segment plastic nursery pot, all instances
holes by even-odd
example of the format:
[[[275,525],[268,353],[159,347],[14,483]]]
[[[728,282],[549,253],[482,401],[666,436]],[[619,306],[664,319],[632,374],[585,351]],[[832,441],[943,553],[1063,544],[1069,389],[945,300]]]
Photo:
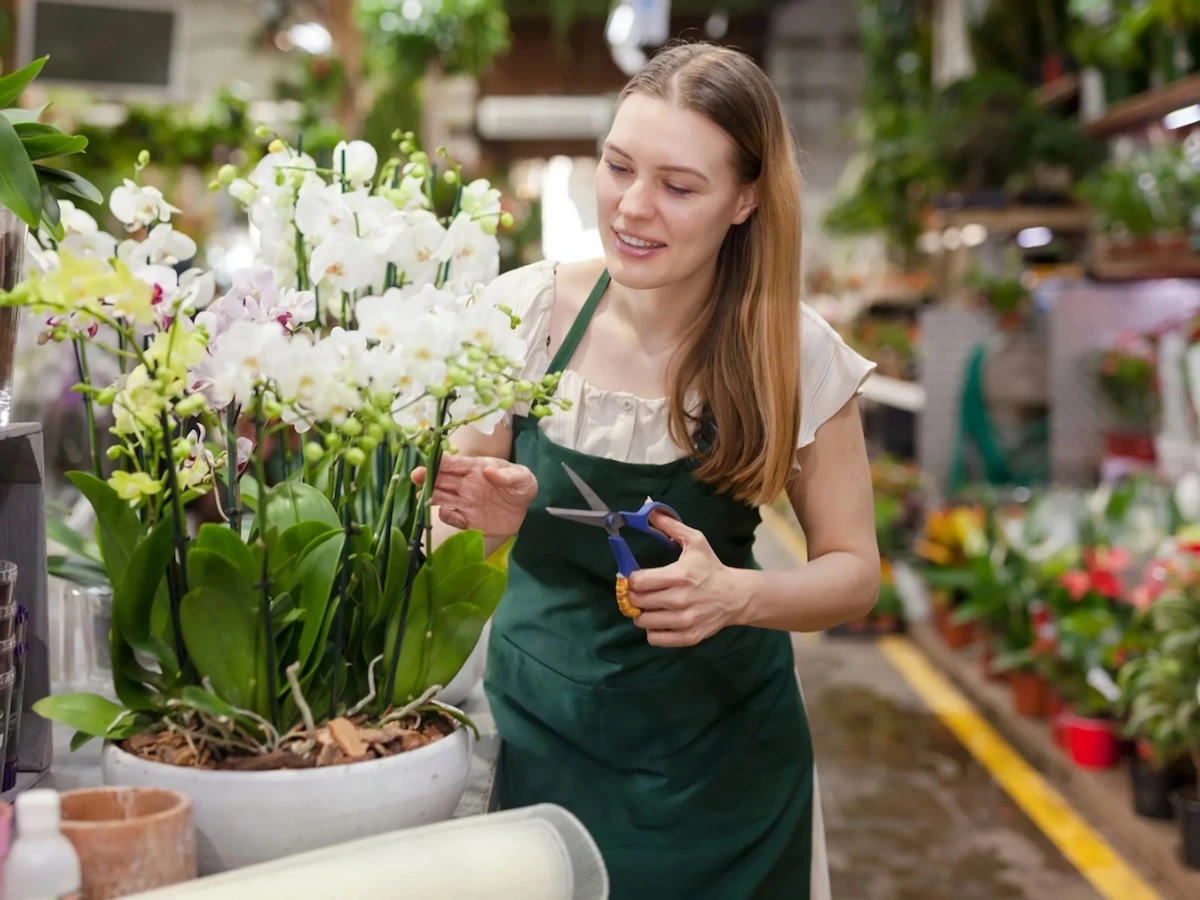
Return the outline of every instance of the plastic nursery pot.
[[[83,877],[83,895],[91,900],[120,897],[188,881],[197,878],[197,846],[190,799],[181,792],[149,787],[100,787],[63,792],[61,832],[72,842],[80,859]]]
[[[1186,786],[1181,783],[1179,768],[1174,766],[1158,766],[1136,755],[1129,760],[1131,784],[1135,811],[1141,817],[1156,819],[1173,819],[1173,809],[1171,801],[1172,792]]]
[[[1179,817],[1183,859],[1186,866],[1192,869],[1200,870],[1200,790],[1197,785],[1177,790],[1171,795],[1171,801]]]
[[[1013,671],[1009,677],[1013,709],[1020,715],[1032,718],[1042,717],[1046,712],[1047,694],[1046,685],[1040,674],[1035,672]]]
[[[1120,745],[1115,732],[1115,725],[1111,720],[1085,718],[1068,713],[1064,718],[1071,758],[1079,767],[1093,769],[1106,769],[1115,766],[1120,758]]]

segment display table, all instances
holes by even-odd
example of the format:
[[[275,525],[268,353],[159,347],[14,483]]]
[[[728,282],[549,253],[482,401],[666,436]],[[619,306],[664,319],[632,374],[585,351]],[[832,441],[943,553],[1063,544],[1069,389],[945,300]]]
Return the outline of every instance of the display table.
[[[475,743],[467,788],[454,816],[459,817],[483,814],[488,808],[499,746],[499,740],[481,683],[472,690],[462,708],[480,730],[480,740]],[[74,753],[69,750],[72,730],[56,724],[53,729],[53,757],[50,771],[37,786],[53,788],[60,791],[102,785],[101,758],[102,743],[97,739]]]

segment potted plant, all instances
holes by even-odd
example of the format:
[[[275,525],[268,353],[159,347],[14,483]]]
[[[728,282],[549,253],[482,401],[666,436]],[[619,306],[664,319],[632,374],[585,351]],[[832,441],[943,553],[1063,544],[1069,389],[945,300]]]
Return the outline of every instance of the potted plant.
[[[1085,566],[1065,572],[1052,602],[1054,632],[1052,662],[1057,690],[1069,709],[1063,720],[1071,757],[1078,765],[1089,768],[1107,768],[1115,765],[1119,757],[1118,725],[1113,716],[1120,695],[1114,678],[1130,654],[1129,631],[1133,608],[1125,602],[1122,575],[1129,565],[1128,555],[1120,550],[1098,547],[1085,552]]]
[[[1152,435],[1159,411],[1159,399],[1156,354],[1150,342],[1139,336],[1127,335],[1101,353],[1096,366],[1096,383],[1116,422],[1117,428],[1107,435],[1107,449],[1111,456],[1152,462],[1155,457]]]
[[[1200,634],[1200,562],[1188,558],[1161,566],[1156,588],[1149,592],[1140,621],[1145,647],[1122,667],[1118,679],[1122,694],[1122,709],[1128,716],[1124,732],[1137,740],[1138,754],[1132,769],[1136,809],[1142,815],[1169,819],[1172,804],[1180,815],[1185,859],[1192,868],[1200,868],[1200,804],[1195,785],[1195,772],[1200,770],[1200,654],[1196,637]]]
[[[971,643],[976,638],[972,624],[955,622],[953,618],[955,609],[969,598],[977,578],[973,561],[986,553],[988,544],[984,529],[986,516],[982,506],[962,505],[932,510],[926,517],[922,535],[914,543],[914,553],[924,562],[923,575],[931,593],[934,623],[951,649],[958,649]]]
[[[56,239],[62,239],[63,229],[59,198],[73,196],[99,202],[101,196],[88,181],[47,163],[51,160],[82,152],[88,143],[86,138],[66,135],[54,127],[39,121],[43,110],[26,110],[16,105],[23,92],[42,70],[47,58],[43,57],[18,70],[0,78],[0,290],[10,290],[23,276],[27,230],[44,226]],[[0,308],[0,426],[6,425],[9,419],[19,311]]]
[[[225,166],[218,180],[246,210],[258,233],[255,265],[235,274],[232,290],[212,302],[212,277],[195,269],[175,274],[196,246],[169,223],[174,210],[156,190],[129,179],[109,200],[130,234],[113,256],[50,252],[49,263],[0,299],[47,317],[47,338],[75,341],[83,359],[100,352],[116,354],[122,372],[113,384],[81,380],[85,404],[112,406],[115,470],[71,473],[96,514],[96,555],[113,587],[110,650],[116,703],[88,693],[39,700],[36,713],[77,729],[73,747],[102,737],[105,781],[180,790],[194,802],[201,872],[211,872],[452,815],[465,787],[472,743],[470,721],[437,697],[470,655],[505,586],[505,570],[486,556],[482,534],[465,530],[431,548],[432,485],[454,429],[470,422],[486,430],[517,403],[539,416],[551,414],[553,377],[536,384],[517,377],[525,354],[511,314],[482,293],[498,267],[499,196],[484,180],[464,184],[458,167],[435,161],[399,134],[400,153],[380,166],[369,144],[340,144],[328,171],[277,137],[249,174]],[[213,498],[218,520],[189,529],[184,508],[201,495]],[[438,184],[453,186],[446,208],[433,201]],[[95,337],[101,325],[116,337],[105,347]],[[418,489],[417,467],[430,474]]]

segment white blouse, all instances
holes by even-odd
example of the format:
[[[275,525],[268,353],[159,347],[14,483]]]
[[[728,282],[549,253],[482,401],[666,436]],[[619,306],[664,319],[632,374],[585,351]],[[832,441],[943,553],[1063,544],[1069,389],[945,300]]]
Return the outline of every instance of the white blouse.
[[[573,401],[570,410],[557,409],[538,423],[549,440],[580,452],[622,462],[658,464],[679,460],[687,452],[670,439],[666,398],[643,398],[627,392],[596,390],[569,367],[562,373],[556,395]],[[876,366],[849,347],[831,326],[807,305],[802,304],[801,347],[802,412],[798,448],[814,441],[817,430],[859,392]],[[491,283],[485,293],[492,302],[507,306],[521,319],[516,331],[526,343],[527,357],[521,378],[538,381],[547,373],[552,358],[548,345],[557,263],[546,259],[505,273]],[[517,407],[513,412],[519,416],[526,411]]]

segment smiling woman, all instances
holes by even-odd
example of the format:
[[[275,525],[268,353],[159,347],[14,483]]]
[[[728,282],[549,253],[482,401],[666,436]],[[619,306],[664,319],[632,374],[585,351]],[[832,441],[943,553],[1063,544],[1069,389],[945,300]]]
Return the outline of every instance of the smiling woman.
[[[657,54],[624,90],[596,172],[595,203],[604,259],[575,263],[538,263],[504,274],[487,289],[493,301],[513,308],[528,349],[524,378],[550,377],[566,409],[548,417],[539,406],[518,406],[489,436],[464,428],[453,437],[459,453],[440,475],[432,495],[442,521],[435,538],[457,528],[481,528],[495,546],[515,534],[507,591],[495,614],[485,686],[503,746],[494,794],[501,808],[555,802],[581,817],[601,848],[616,897],[828,900],[829,886],[811,741],[787,632],[823,629],[861,616],[875,601],[879,578],[870,475],[855,397],[872,368],[801,302],[799,176],[779,100],[763,72],[746,55],[705,44],[685,44]],[[809,540],[809,564],[793,572],[762,572],[752,554],[760,507],[786,490]],[[612,510],[640,510],[647,497],[666,503],[682,520],[650,513],[650,523],[673,542],[669,547],[634,532],[612,552],[602,532],[552,516],[551,508],[578,508],[581,499],[575,474]]]

